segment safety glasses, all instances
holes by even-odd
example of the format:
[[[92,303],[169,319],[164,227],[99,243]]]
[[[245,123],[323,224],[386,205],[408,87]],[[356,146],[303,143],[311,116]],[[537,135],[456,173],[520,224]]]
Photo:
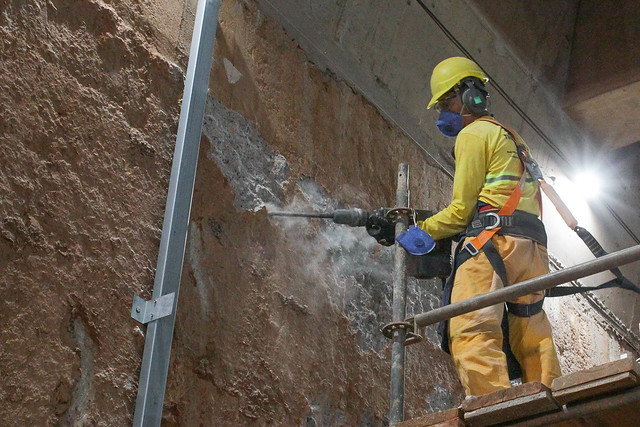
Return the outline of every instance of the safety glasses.
[[[449,109],[451,102],[458,96],[458,92],[457,91],[453,91],[447,96],[438,100],[434,105],[434,109],[438,112]]]

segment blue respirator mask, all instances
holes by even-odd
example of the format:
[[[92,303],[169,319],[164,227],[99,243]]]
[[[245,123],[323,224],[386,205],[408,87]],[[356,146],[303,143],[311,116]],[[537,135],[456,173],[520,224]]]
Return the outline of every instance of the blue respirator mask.
[[[445,110],[442,110],[436,123],[436,125],[441,133],[447,137],[456,137],[463,127],[462,122],[462,116],[461,114]]]

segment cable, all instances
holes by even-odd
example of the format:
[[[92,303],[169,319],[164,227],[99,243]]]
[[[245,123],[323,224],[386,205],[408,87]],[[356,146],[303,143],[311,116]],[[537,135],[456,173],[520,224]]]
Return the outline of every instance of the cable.
[[[423,0],[415,0],[450,41],[468,58],[475,62],[489,78],[490,84],[505,100],[516,112],[539,136],[554,152],[560,158],[568,165],[572,165],[559,148],[530,117],[525,111],[520,108],[517,104],[506,92],[479,63],[473,56],[457,39],[445,26],[429,8],[424,4]],[[638,245],[640,243],[640,239],[630,228],[618,214],[606,203],[604,203],[607,209],[620,225]]]
[[[357,79],[348,77],[350,73],[341,68],[338,62],[331,59],[327,54],[327,50],[320,46],[282,12],[269,0],[261,0],[274,13],[279,17],[280,22],[284,22],[289,26],[294,29],[298,36],[306,42],[311,47],[325,60],[327,64],[351,86],[364,95],[367,100],[376,107],[387,120],[396,126],[410,139],[434,162],[437,167],[451,178],[454,176],[450,168],[429,151],[425,145],[420,143],[417,138],[400,123],[394,117],[380,102],[376,101],[370,92],[365,89],[362,84],[357,81]]]
[[[608,325],[611,332],[624,342],[640,356],[640,338],[630,329],[598,298],[590,292],[580,293],[580,296],[584,297],[592,307],[601,317],[605,321],[603,326],[606,330]],[[565,268],[557,258],[549,253],[549,260],[551,266],[556,272]],[[579,287],[584,286],[580,280],[576,280],[569,283],[574,286]]]
[[[535,123],[527,114],[525,111],[520,108],[517,104],[484,68],[480,66],[478,61],[473,56],[455,37],[423,2],[422,0],[416,0],[420,5],[452,43],[468,58],[478,64],[483,71],[489,78],[490,85],[494,88],[534,131],[539,135],[560,158],[569,164],[569,162],[561,151],[545,133]]]
[[[455,37],[423,2],[422,0],[416,0],[418,3],[445,35],[466,57],[476,62],[489,78],[491,85],[521,117],[563,161],[570,165],[570,163],[560,150],[551,140],[535,123],[502,88],[478,63],[473,56]],[[640,339],[609,309],[597,298],[589,292],[582,294],[590,305],[600,314],[601,318],[605,321],[605,325],[610,325],[611,331],[630,347],[640,355]],[[605,203],[606,208],[621,226],[638,245],[640,240],[623,220],[609,205]],[[564,268],[558,259],[550,255],[549,257],[552,266],[557,270]],[[583,286],[579,281],[570,283],[575,286]]]

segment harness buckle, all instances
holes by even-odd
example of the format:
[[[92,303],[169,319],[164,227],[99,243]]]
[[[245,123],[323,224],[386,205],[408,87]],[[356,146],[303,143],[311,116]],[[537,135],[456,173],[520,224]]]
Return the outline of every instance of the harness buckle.
[[[487,214],[486,212],[486,217],[494,217],[496,221],[495,223],[484,227],[485,230],[489,230],[494,229],[500,226],[501,220],[500,215],[499,217],[498,213],[492,212],[488,212]]]
[[[463,249],[467,250],[470,254],[472,256],[474,256],[479,253],[479,251],[472,243],[472,241],[468,241],[468,242],[464,244]]]

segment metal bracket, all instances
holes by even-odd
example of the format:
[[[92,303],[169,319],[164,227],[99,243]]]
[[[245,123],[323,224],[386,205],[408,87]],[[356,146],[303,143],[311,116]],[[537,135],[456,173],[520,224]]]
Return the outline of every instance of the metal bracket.
[[[386,214],[386,218],[394,223],[404,218],[411,218],[414,214],[414,209],[405,207],[400,207],[398,208],[394,208],[389,210]]]
[[[414,325],[409,317],[409,321],[399,322],[393,322],[388,324],[383,327],[382,332],[385,337],[389,339],[393,339],[393,332],[397,330],[406,330],[406,335],[405,340],[403,344],[406,346],[421,342],[424,338],[420,334],[415,333],[414,329]]]
[[[131,315],[134,319],[143,324],[171,315],[173,311],[175,292],[173,293],[167,294],[155,299],[147,301],[135,294],[131,313]]]

